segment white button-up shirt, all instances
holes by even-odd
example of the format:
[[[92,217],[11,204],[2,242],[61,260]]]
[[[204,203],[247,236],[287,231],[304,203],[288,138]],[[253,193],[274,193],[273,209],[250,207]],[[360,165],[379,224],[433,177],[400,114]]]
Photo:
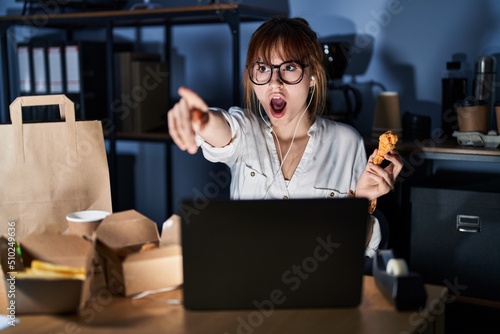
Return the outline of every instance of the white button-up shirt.
[[[203,151],[205,158],[213,162],[223,162],[231,169],[231,182],[230,195],[232,199],[282,199],[305,198],[336,198],[347,197],[350,189],[355,190],[358,179],[366,166],[367,159],[363,141],[359,133],[350,126],[317,116],[315,121],[307,132],[310,137],[302,157],[291,179],[285,180],[280,167],[279,154],[274,143],[273,136],[269,127],[264,121],[252,113],[237,107],[232,107],[227,111],[221,110],[232,130],[232,140],[227,146],[220,148],[213,147],[198,136],[197,140]],[[378,221],[373,218],[375,224],[371,240],[366,252],[367,256],[373,256],[381,239]]]

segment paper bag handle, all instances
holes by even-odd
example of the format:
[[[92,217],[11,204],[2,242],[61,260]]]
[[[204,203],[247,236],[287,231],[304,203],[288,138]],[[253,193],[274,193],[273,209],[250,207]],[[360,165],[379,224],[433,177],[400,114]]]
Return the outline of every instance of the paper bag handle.
[[[24,149],[22,110],[22,106],[33,106],[58,105],[59,107],[61,119],[65,120],[66,126],[68,150],[69,153],[73,152],[77,155],[76,134],[76,125],[74,103],[63,94],[57,95],[49,95],[23,96],[16,98],[9,106],[11,120],[14,131],[14,141],[16,156],[16,160],[21,163],[25,161]]]

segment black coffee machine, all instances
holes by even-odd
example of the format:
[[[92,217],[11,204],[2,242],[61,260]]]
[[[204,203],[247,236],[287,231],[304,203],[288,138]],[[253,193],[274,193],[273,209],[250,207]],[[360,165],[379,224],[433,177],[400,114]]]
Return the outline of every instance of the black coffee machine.
[[[334,41],[322,40],[322,45],[324,56],[324,64],[328,79],[328,95],[327,108],[324,114],[328,117],[341,122],[347,123],[352,125],[353,121],[358,117],[362,107],[362,96],[360,91],[354,87],[348,84],[343,84],[342,79],[350,60],[351,43],[344,41]],[[339,101],[335,99],[341,99],[344,101]]]

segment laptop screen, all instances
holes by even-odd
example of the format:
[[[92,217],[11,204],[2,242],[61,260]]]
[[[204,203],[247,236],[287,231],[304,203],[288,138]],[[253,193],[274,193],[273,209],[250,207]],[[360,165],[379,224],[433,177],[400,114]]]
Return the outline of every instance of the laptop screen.
[[[182,233],[184,282],[183,291],[185,308],[190,309],[249,309],[267,306],[275,308],[314,307],[347,307],[359,305],[362,293],[362,281],[368,216],[366,199],[348,198],[342,199],[247,200],[214,200],[204,205],[191,201],[183,201],[182,206]]]

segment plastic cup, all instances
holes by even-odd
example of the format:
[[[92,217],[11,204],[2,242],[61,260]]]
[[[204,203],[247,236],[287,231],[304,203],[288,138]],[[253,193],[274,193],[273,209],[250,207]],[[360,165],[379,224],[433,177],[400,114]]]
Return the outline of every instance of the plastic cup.
[[[377,96],[376,105],[373,122],[372,135],[373,138],[378,140],[379,136],[389,130],[390,130],[400,135],[402,134],[402,128],[400,112],[399,94],[394,91],[384,91]]]
[[[68,224],[68,233],[83,236],[91,237],[94,232],[102,221],[105,218],[111,214],[107,211],[93,210],[86,210],[70,213],[66,217]]]

